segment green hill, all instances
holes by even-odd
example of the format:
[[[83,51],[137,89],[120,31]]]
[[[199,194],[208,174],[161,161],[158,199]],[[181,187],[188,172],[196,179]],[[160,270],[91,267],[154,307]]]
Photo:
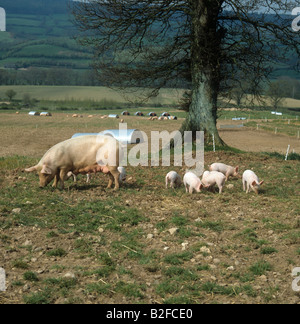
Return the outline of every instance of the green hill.
[[[0,32],[0,84],[7,85],[86,85],[90,86],[101,85],[93,76],[90,66],[93,55],[90,49],[79,45],[73,38],[78,33],[72,22],[73,18],[69,10],[72,0],[0,0],[0,6],[6,10],[7,16],[7,32]],[[292,70],[288,64],[283,65],[279,65],[272,77],[275,79],[281,76],[288,76],[292,78],[299,79],[299,73]],[[291,58],[291,60],[296,62],[298,58]]]
[[[6,22],[7,28],[7,32],[0,32],[0,68],[11,69],[25,69],[33,67],[44,68],[66,68],[76,70],[88,70],[92,55],[89,50],[78,45],[73,38],[76,31],[71,21],[67,0],[52,0],[51,2],[43,0],[34,0],[24,1],[16,0],[12,1],[2,0],[0,5],[6,10],[7,16]]]

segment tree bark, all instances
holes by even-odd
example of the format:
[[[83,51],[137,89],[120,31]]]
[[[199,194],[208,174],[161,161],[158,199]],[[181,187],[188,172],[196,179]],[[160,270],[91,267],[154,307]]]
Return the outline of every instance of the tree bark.
[[[221,6],[217,1],[199,0],[190,0],[192,15],[192,26],[191,65],[192,89],[192,98],[188,116],[182,127],[181,131],[204,131],[206,135],[214,136],[216,144],[225,145],[220,137],[216,126],[217,120],[217,98],[221,80],[220,75],[221,41],[222,37],[218,28],[218,16]]]

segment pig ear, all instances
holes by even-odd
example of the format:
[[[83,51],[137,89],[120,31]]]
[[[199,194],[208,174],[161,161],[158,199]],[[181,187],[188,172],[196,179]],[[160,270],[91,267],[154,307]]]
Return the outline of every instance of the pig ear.
[[[239,166],[238,165],[235,169],[236,174],[239,170]]]
[[[42,169],[41,172],[42,174],[51,175],[52,174],[52,170],[45,164],[44,164]]]
[[[200,191],[203,187],[204,189],[204,186],[201,182],[199,187]]]
[[[257,185],[257,182],[255,181],[253,181],[252,184],[253,187]]]
[[[262,185],[264,182],[265,181],[261,181],[259,185]]]
[[[36,166],[29,168],[25,169],[25,172],[29,172],[28,173],[37,171],[37,166]]]

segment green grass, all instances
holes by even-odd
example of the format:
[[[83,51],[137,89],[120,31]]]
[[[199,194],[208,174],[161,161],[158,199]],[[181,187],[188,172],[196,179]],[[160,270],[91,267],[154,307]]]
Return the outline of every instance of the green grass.
[[[263,260],[261,260],[252,265],[249,270],[250,270],[253,275],[257,276],[261,276],[266,274],[267,272],[272,270],[273,268],[271,264],[270,263]]]
[[[39,281],[37,274],[33,272],[29,271],[27,272],[25,272],[23,276],[24,280],[32,282],[36,282]]]

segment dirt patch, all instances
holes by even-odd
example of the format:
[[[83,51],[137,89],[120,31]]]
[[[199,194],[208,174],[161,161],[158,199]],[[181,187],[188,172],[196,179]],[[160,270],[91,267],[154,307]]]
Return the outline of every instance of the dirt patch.
[[[119,127],[119,120],[103,119],[98,114],[93,118],[88,118],[86,114],[81,118],[71,118],[72,114],[62,113],[56,114],[52,117],[33,117],[23,113],[19,115],[2,113],[0,116],[0,127],[1,131],[0,146],[1,147],[0,154],[2,157],[12,155],[29,156],[39,158],[51,147],[59,142],[63,141],[70,138],[76,133],[96,133],[108,129],[115,129]],[[257,131],[245,127],[240,129],[220,129],[220,135],[228,145],[245,151],[254,152],[260,152],[260,151],[285,153],[288,145],[291,145],[291,151],[300,152],[300,141],[295,138],[282,135],[274,135],[264,131]],[[123,120],[128,124],[127,128],[139,129],[146,132],[149,138],[151,138],[151,131],[161,131],[166,130],[171,132],[180,128],[183,119],[176,121],[150,121],[146,118],[126,116]],[[219,124],[235,124],[230,121],[223,121]],[[240,122],[235,123],[240,125]]]
[[[242,128],[240,129],[228,129],[219,131],[221,137],[229,146],[237,148],[244,151],[253,152],[278,152],[282,154],[286,154],[288,145],[292,148],[290,152],[294,151],[299,154],[300,152],[300,140],[290,137],[283,135],[278,135],[272,134],[268,132],[262,131],[251,130],[247,128]]]

